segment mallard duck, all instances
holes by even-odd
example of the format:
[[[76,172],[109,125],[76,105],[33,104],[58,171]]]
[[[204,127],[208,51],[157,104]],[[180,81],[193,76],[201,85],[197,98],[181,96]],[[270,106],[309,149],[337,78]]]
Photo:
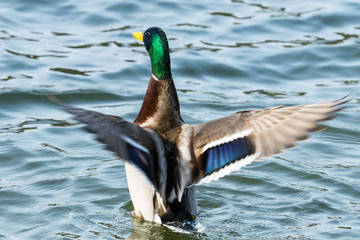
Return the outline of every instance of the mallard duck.
[[[331,102],[288,107],[280,106],[258,110],[240,111],[232,115],[195,125],[186,124],[182,118],[176,89],[172,77],[168,42],[165,32],[157,27],[152,27],[143,32],[134,32],[133,36],[144,43],[151,60],[152,73],[146,94],[142,106],[138,115],[132,123],[125,120],[120,117],[63,105],[66,111],[74,115],[77,120],[85,124],[88,131],[96,134],[99,141],[103,143],[121,159],[125,161],[125,168],[129,190],[134,208],[134,215],[142,219],[158,223],[165,223],[175,221],[193,221],[198,213],[196,202],[195,185],[218,179],[256,160],[279,153],[283,150],[294,147],[296,142],[307,138],[309,132],[318,131],[323,128],[318,122],[333,118],[333,113],[341,109],[337,106],[344,104],[348,100],[341,99]]]

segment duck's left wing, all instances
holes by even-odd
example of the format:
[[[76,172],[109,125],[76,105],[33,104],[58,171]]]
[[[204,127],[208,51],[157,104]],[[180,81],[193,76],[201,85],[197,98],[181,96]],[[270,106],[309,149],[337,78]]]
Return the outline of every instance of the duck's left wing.
[[[280,106],[272,108],[250,111],[242,111],[230,116],[211,121],[194,126],[194,151],[198,171],[195,171],[193,183],[202,182],[207,182],[217,179],[250,163],[255,160],[268,156],[281,153],[282,150],[294,147],[297,141],[306,139],[309,132],[318,131],[324,128],[316,122],[330,119],[334,117],[330,114],[341,109],[336,107],[349,101],[341,99],[332,102],[289,107]]]
[[[128,162],[136,167],[146,176],[149,181],[160,194],[163,197],[165,193],[165,184],[167,176],[166,168],[167,168],[163,143],[157,133],[150,129],[144,129],[137,125],[116,116],[108,115],[93,111],[68,106],[57,102],[60,105],[68,112],[74,115],[76,119],[86,125],[85,129],[88,131],[96,134],[98,140],[106,145],[108,149],[114,152],[123,160]]]

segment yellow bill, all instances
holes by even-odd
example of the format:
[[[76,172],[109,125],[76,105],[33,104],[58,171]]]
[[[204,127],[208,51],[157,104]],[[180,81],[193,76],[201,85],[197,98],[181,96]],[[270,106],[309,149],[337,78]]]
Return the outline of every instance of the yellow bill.
[[[145,35],[141,32],[135,32],[132,34],[134,38],[139,40],[143,42],[143,35]]]

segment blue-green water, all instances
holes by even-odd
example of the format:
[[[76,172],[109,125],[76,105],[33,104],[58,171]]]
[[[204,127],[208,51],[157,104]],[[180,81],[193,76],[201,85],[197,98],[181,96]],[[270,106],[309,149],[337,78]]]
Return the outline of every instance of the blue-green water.
[[[0,239],[215,239],[356,239],[360,238],[360,40],[360,3],[355,1],[241,1],[102,1],[0,0]],[[327,129],[300,143],[300,147],[252,164],[220,180],[198,187],[199,222],[203,225],[201,231],[189,233],[179,233],[164,226],[142,222],[131,217],[132,206],[127,188],[123,162],[110,153],[67,114],[61,111],[48,100],[46,93],[56,94],[64,103],[119,116],[132,121],[140,108],[150,75],[150,61],[143,46],[130,35],[134,31],[142,31],[151,26],[159,26],[165,30],[170,41],[173,75],[178,90],[183,118],[193,124],[228,115],[240,110],[269,107],[281,104],[295,105],[335,100],[350,93],[352,100],[336,119],[325,123]]]

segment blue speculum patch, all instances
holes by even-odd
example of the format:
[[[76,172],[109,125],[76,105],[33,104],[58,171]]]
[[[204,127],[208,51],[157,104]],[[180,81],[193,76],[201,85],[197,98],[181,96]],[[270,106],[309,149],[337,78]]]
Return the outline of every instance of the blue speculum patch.
[[[208,175],[215,171],[216,171],[232,163],[237,160],[240,160],[252,154],[253,154],[253,150],[249,137],[244,137],[242,138],[234,139],[233,141],[216,146],[208,149],[203,153],[202,158],[203,166],[205,169],[205,175]]]

